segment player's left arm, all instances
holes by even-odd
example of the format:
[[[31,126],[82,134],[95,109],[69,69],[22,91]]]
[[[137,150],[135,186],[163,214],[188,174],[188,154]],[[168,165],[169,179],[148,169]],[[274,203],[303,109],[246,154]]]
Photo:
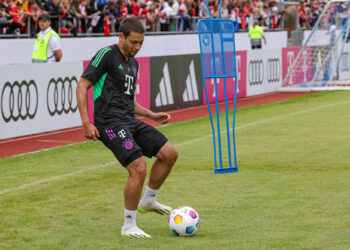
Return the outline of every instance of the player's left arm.
[[[149,118],[162,124],[164,124],[168,123],[171,117],[170,114],[163,112],[153,112],[150,110],[143,107],[136,102],[135,103],[135,114],[144,117]]]

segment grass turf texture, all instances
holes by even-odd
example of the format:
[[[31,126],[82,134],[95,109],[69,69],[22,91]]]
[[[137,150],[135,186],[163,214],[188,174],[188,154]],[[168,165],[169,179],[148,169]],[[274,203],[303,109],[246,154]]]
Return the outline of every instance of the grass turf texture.
[[[193,207],[198,211],[201,221],[201,227],[195,236],[188,238],[179,238],[172,235],[167,224],[168,217],[154,213],[138,214],[137,219],[140,228],[152,235],[153,239],[131,239],[119,236],[123,221],[123,190],[128,172],[118,164],[111,164],[114,160],[112,153],[99,142],[82,143],[27,155],[0,159],[0,249],[350,249],[349,153],[350,149],[350,91],[317,93],[279,103],[243,108],[237,111],[236,135],[239,173],[214,175],[211,130],[208,117],[158,128],[177,146],[180,155],[177,163],[158,196],[159,201],[174,207],[185,205]],[[30,183],[36,184],[22,188],[17,187]],[[149,171],[152,160],[147,160]]]

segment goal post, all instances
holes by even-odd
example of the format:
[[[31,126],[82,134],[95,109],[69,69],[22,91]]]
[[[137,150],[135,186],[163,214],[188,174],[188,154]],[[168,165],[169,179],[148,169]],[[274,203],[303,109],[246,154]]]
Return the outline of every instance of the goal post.
[[[287,73],[284,77],[282,82],[281,91],[291,91],[334,90],[338,89],[345,90],[350,90],[350,42],[349,38],[350,20],[350,0],[333,0],[326,5],[319,17],[312,30],[307,37],[294,61],[288,69]]]

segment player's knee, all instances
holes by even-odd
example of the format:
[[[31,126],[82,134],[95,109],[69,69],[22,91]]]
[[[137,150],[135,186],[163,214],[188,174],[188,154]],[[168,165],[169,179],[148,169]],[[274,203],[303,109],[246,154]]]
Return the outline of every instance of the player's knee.
[[[173,165],[174,165],[178,157],[178,151],[173,147],[172,147],[168,149],[165,160],[166,160],[167,164],[172,166]]]
[[[146,176],[146,163],[143,157],[140,157],[129,164],[127,168],[129,171],[130,176],[133,177],[137,178],[141,180],[144,180]]]

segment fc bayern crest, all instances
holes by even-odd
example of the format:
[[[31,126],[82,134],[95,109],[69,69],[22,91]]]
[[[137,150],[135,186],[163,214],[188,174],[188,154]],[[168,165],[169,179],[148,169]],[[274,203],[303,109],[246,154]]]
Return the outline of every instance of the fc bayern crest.
[[[137,70],[136,66],[133,65],[132,68],[132,70],[135,76],[136,76],[137,72]]]
[[[208,46],[210,42],[210,38],[209,35],[204,35],[202,39],[203,44],[206,46]]]
[[[123,143],[123,147],[127,150],[131,150],[134,146],[132,140],[130,139],[126,139]]]

